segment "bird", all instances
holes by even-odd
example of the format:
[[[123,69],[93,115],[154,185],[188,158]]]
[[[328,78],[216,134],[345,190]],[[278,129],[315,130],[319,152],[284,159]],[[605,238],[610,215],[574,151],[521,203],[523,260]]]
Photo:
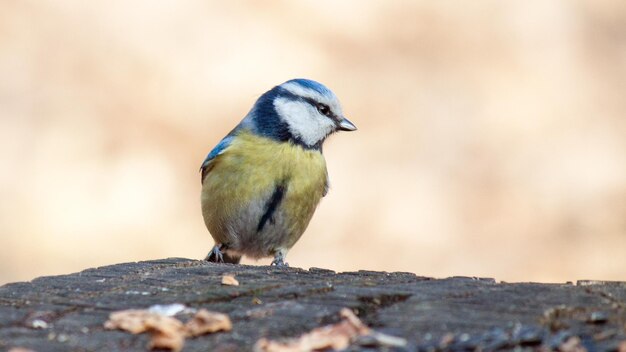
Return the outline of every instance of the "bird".
[[[238,125],[213,148],[201,164],[201,209],[205,224],[215,243],[204,260],[211,262],[238,264],[243,256],[255,259],[273,256],[272,266],[289,266],[285,260],[288,252],[304,233],[320,201],[329,191],[328,174],[322,146],[327,137],[338,131],[354,131],[358,128],[344,116],[339,100],[333,92],[321,83],[310,79],[296,78],[278,85],[261,95]]]

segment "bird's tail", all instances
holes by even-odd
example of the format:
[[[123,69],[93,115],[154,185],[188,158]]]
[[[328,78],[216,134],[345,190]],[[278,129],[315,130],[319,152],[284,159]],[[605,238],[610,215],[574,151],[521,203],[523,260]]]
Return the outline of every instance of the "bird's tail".
[[[226,263],[235,264],[239,264],[241,259],[241,256],[237,256],[231,255],[227,253],[223,253],[223,262]]]

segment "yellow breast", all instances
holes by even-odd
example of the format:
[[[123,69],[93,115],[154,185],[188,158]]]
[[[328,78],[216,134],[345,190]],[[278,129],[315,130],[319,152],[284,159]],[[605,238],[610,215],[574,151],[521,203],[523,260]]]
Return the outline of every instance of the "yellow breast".
[[[255,231],[263,209],[278,184],[285,183],[285,193],[280,203],[280,229],[286,236],[284,245],[288,248],[294,244],[306,228],[320,200],[323,196],[327,182],[326,164],[323,155],[318,151],[305,149],[291,143],[282,143],[246,132],[241,132],[232,142],[225,152],[212,161],[211,170],[203,182],[202,199],[202,207],[206,225],[217,242],[233,242],[233,232],[251,232]],[[254,238],[251,233],[244,234],[238,233],[239,238]],[[251,219],[241,219],[242,215]]]

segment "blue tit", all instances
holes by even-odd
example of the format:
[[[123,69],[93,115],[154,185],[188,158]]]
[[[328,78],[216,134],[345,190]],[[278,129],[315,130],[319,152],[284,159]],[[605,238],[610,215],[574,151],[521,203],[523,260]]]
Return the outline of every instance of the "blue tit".
[[[243,255],[256,259],[273,256],[272,265],[288,265],[285,261],[287,253],[298,240],[306,229],[321,198],[326,195],[329,185],[325,159],[322,153],[322,145],[327,137],[337,131],[354,131],[357,127],[344,117],[339,101],[333,92],[318,82],[306,79],[293,79],[275,87],[260,96],[250,111],[236,127],[211,150],[201,166],[201,205],[204,221],[216,244],[204,260],[213,262],[238,263]]]

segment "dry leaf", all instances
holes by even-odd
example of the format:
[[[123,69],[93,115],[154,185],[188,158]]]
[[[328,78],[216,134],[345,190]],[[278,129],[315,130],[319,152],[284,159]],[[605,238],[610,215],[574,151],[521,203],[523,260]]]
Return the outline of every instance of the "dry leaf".
[[[185,336],[197,336],[218,331],[228,331],[232,329],[232,324],[228,316],[224,314],[211,312],[204,309],[199,310],[195,315],[187,324],[183,325],[181,321],[173,317],[167,316],[154,310],[131,310],[133,309],[110,313],[109,320],[103,325],[108,329],[121,329],[136,334],[144,332],[151,332],[152,338],[148,347],[152,349],[160,348],[175,351],[180,351],[184,344]]]
[[[157,332],[152,333],[152,337],[150,342],[148,346],[151,349],[168,349],[174,351],[181,351],[184,344],[185,338],[184,333],[166,333],[159,331],[155,331]]]
[[[255,351],[264,352],[304,352],[330,348],[337,350],[345,349],[360,336],[371,336],[377,341],[385,342],[390,341],[395,345],[406,345],[406,340],[374,332],[360,321],[360,320],[351,310],[344,308],[340,313],[343,319],[341,322],[334,324],[314,329],[310,332],[302,335],[299,338],[284,342],[274,341],[263,338],[258,341],[255,346]]]
[[[169,349],[175,351],[179,351],[183,348],[185,334],[182,323],[177,319],[146,310],[134,310],[133,309],[110,313],[109,319],[104,326],[108,329],[120,329],[136,334],[144,332],[152,332],[152,339],[149,346],[151,348],[160,348]]]
[[[626,352],[626,340],[625,340],[621,342],[618,347],[618,352]]]
[[[239,282],[237,281],[233,275],[224,275],[223,274],[221,283],[222,285],[239,286]]]
[[[170,331],[182,329],[182,323],[177,319],[147,310],[141,310],[131,309],[111,313],[108,320],[104,326],[108,329],[120,329],[128,331],[134,334],[152,330],[163,330]]]
[[[205,309],[200,309],[190,321],[185,324],[185,329],[187,336],[196,336],[219,331],[230,331],[232,328],[232,323],[227,315],[220,313],[210,312]]]

